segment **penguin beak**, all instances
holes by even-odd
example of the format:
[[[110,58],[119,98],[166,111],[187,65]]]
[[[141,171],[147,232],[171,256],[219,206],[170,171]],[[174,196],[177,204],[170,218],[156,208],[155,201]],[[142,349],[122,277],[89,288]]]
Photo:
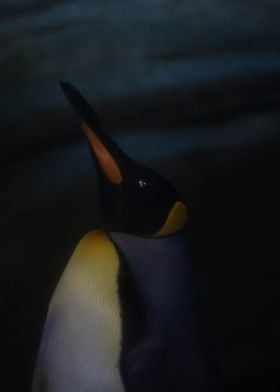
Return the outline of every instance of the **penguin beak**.
[[[102,131],[101,131],[97,117],[93,110],[82,95],[81,95],[77,89],[70,84],[65,82],[61,82],[60,85],[66,97],[78,114],[80,118],[91,150],[95,158],[107,179],[113,184],[119,185],[123,182],[123,177],[120,166],[122,162],[128,159],[115,143]]]
[[[85,131],[88,140],[91,147],[94,152],[99,163],[103,171],[106,176],[112,183],[116,185],[120,185],[123,180],[120,170],[116,162],[108,150],[92,130],[87,124],[83,123],[82,125]]]

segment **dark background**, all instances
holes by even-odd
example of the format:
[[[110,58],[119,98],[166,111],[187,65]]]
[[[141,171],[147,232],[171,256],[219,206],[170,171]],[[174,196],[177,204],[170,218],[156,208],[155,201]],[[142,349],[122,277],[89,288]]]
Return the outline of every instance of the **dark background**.
[[[258,1],[186,0],[80,1],[46,0],[0,0],[0,63],[1,241],[1,391],[29,391],[33,367],[48,302],[57,281],[76,243],[87,231],[100,226],[95,175],[80,126],[58,87],[59,80],[67,80],[79,87],[99,113],[105,128],[130,156],[160,172],[176,186],[189,207],[189,234],[194,266],[198,278],[201,296],[220,359],[227,391],[248,392],[280,391],[280,309],[278,233],[278,219],[276,215],[279,199],[280,86],[280,3],[275,0]]]

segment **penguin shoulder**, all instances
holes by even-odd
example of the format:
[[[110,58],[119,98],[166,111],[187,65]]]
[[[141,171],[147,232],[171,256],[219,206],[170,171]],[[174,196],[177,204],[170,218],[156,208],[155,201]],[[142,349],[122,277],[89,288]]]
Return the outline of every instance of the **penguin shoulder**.
[[[113,243],[105,231],[99,230],[94,230],[84,235],[77,245],[70,260],[71,263],[74,259],[75,262],[80,261],[83,263],[89,259],[92,261],[97,261],[101,257],[109,259],[114,256],[114,253],[116,253]]]
[[[117,278],[119,267],[119,257],[116,248],[106,232],[102,231],[91,231],[84,236],[79,242],[74,251],[61,277],[54,294],[51,306],[65,300],[66,296],[69,300],[70,295],[80,299],[85,298],[92,298],[101,295],[109,295],[116,290],[117,284]]]

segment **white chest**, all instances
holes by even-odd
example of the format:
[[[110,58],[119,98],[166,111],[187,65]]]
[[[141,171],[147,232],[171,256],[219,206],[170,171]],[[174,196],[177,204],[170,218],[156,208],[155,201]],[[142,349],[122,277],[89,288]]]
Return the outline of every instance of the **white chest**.
[[[33,392],[87,392],[124,392],[118,366],[120,350],[121,324],[117,285],[118,260],[112,252],[111,244],[104,243],[105,247],[96,246],[92,249],[77,248],[62,276],[51,301],[45,325],[36,367],[33,386]]]

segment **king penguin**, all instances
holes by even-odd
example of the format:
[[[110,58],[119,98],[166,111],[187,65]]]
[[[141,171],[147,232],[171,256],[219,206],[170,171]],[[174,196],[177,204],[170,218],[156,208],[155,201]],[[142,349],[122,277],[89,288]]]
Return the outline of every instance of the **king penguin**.
[[[201,317],[186,239],[187,208],[171,184],[155,172],[133,161],[119,147],[101,128],[94,112],[83,96],[70,84],[61,82],[62,90],[78,114],[87,138],[98,176],[100,205],[105,229],[88,233],[78,244],[61,277],[50,302],[34,373],[32,392],[218,392],[222,390],[218,367]]]

